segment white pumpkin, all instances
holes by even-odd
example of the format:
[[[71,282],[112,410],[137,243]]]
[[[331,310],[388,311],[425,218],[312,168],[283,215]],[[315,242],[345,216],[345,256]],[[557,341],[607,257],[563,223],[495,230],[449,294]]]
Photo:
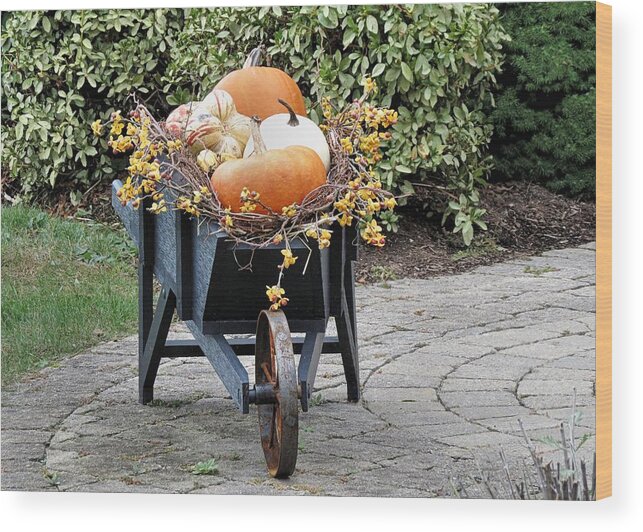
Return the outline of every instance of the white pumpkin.
[[[290,146],[306,146],[316,151],[325,166],[327,173],[330,168],[330,151],[324,135],[318,126],[310,119],[297,115],[289,104],[279,98],[280,102],[289,112],[273,115],[261,122],[260,131],[268,150],[281,149]],[[254,152],[253,138],[249,138],[243,154],[244,159],[250,157]]]
[[[211,150],[216,153],[228,154],[237,158],[241,157],[251,132],[251,123],[249,118],[237,112],[231,96],[226,91],[214,89],[203,101],[191,105],[180,113],[180,117],[188,115],[187,123],[183,126],[187,145],[195,156],[205,149]],[[177,109],[171,116],[179,110]],[[177,120],[172,123],[176,124]]]

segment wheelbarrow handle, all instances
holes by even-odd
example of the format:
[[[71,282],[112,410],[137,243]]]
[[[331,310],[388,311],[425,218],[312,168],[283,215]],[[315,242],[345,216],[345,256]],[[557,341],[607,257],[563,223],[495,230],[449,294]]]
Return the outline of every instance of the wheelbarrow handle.
[[[120,199],[117,195],[118,191],[122,189],[123,185],[122,180],[117,179],[112,182],[112,205],[116,213],[121,220],[127,232],[138,246],[138,222],[139,212],[133,208],[130,202],[125,205],[122,204]]]
[[[114,194],[118,193],[118,192],[123,186],[123,184],[121,180],[119,179],[114,179],[112,183],[112,190]]]

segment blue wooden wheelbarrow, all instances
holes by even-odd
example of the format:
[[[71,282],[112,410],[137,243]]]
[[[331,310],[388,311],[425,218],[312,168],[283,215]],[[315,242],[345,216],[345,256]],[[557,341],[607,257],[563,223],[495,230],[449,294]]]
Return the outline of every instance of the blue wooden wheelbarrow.
[[[162,358],[206,356],[241,412],[247,415],[251,404],[257,405],[261,442],[270,475],[281,479],[294,473],[297,456],[299,403],[303,412],[308,410],[320,356],[324,353],[341,353],[349,401],[357,401],[360,395],[353,264],[357,257],[357,233],[355,228],[334,226],[330,248],[320,250],[314,245],[312,251],[300,240],[290,241],[294,255],[312,253],[305,267],[303,259],[290,267],[282,282],[290,301],[284,311],[266,311],[265,287],[274,283],[275,265],[281,263],[283,243],[256,249],[237,244],[214,222],[200,222],[183,212],[171,209],[161,214],[148,213],[149,200],[143,200],[138,209],[122,204],[116,194],[123,184],[117,180],[112,183],[112,205],[139,250],[138,280],[139,292],[139,401],[144,405],[152,400],[155,378]],[[194,340],[167,339],[169,328],[175,311],[192,333]],[[255,356],[255,377],[253,385],[238,356]],[[157,304],[153,306],[153,276],[162,285]],[[325,336],[330,317],[335,318],[337,337]],[[252,269],[239,267],[252,261]],[[294,354],[301,354],[296,366]],[[291,332],[305,334],[293,338]],[[254,336],[240,338],[240,333]]]

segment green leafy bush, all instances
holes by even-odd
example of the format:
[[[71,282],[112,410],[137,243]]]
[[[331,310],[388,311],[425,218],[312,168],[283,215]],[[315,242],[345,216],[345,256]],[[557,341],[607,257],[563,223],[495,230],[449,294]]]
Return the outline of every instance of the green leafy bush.
[[[9,14],[3,38],[3,86],[6,102],[3,111],[3,166],[10,178],[17,180],[26,196],[66,181],[81,187],[112,172],[104,141],[92,139],[89,124],[97,118],[105,118],[114,108],[128,108],[127,94],[137,90],[161,116],[172,106],[206,94],[226,72],[240,67],[247,53],[259,43],[266,44],[270,63],[287,71],[297,80],[308,100],[311,117],[318,120],[322,96],[339,101],[360,96],[364,77],[373,76],[380,87],[379,104],[396,108],[400,115],[379,170],[385,185],[398,192],[413,194],[413,182],[432,187],[448,204],[444,217],[453,216],[456,231],[461,231],[465,242],[470,243],[476,225],[484,228],[477,192],[491,166],[486,151],[492,129],[484,110],[493,100],[491,92],[502,61],[501,45],[506,39],[495,7],[481,4],[456,4],[452,5],[331,6],[194,9],[184,10],[85,11],[29,12]]]
[[[462,231],[466,244],[472,240],[474,224],[484,227],[477,190],[489,168],[489,159],[485,154],[492,130],[482,109],[492,101],[491,91],[502,60],[501,46],[506,38],[495,7],[481,4],[455,4],[451,5],[393,5],[227,8],[208,10],[191,10],[172,54],[173,62],[168,66],[165,88],[173,105],[204,96],[224,74],[241,66],[247,53],[260,43],[265,44],[272,65],[284,69],[298,82],[308,100],[311,118],[318,120],[321,114],[319,104],[324,95],[338,102],[357,97],[364,91],[361,84],[365,77],[372,76],[380,87],[379,104],[396,108],[400,116],[379,169],[384,183],[396,192],[413,193],[413,182],[436,185],[451,198],[445,216],[454,215],[455,231]]]
[[[113,172],[105,141],[93,138],[89,125],[96,119],[110,114],[115,109],[128,106],[125,101],[131,92],[135,92],[148,101],[148,106],[167,111],[167,103],[160,93],[160,77],[167,62],[174,37],[182,26],[183,10],[152,10],[40,11],[3,13],[2,55],[2,83],[3,93],[2,122],[2,173],[16,184],[27,199],[56,185],[71,184],[75,187],[84,187]]]
[[[507,57],[504,72],[499,79],[502,87],[497,96],[497,107],[492,115],[495,129],[492,147],[496,168],[493,176],[510,179],[524,178],[540,182],[553,190],[586,197],[593,196],[595,189],[595,4],[588,2],[565,2],[558,3],[510,4],[502,7],[503,15],[502,22],[513,41],[505,45]]]

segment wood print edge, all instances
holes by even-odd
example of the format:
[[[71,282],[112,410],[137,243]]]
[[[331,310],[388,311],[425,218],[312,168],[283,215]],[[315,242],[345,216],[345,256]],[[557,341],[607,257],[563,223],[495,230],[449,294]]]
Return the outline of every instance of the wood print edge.
[[[612,197],[612,12],[611,6],[596,2],[596,83],[597,91],[596,114],[596,231],[597,252],[596,257],[596,325],[597,329],[596,344],[596,499],[608,498],[612,493],[612,289],[612,243],[611,239],[612,229],[611,211]]]

